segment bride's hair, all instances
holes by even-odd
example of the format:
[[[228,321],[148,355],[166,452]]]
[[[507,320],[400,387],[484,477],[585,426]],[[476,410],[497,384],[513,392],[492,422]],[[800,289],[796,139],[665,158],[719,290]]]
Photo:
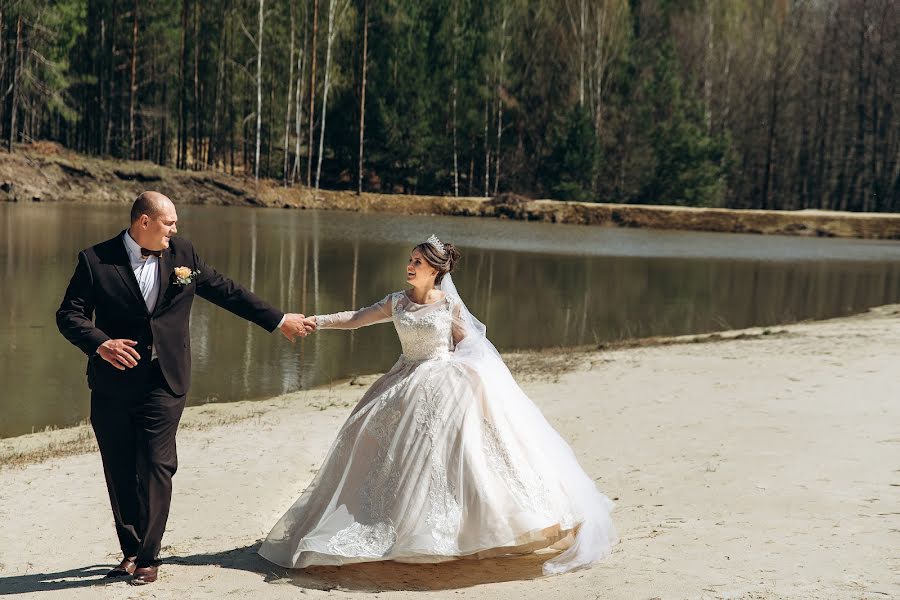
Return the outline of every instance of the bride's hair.
[[[443,252],[429,242],[424,242],[417,245],[414,249],[419,251],[430,265],[439,271],[435,279],[435,284],[440,284],[444,276],[453,271],[461,256],[459,251],[453,244],[446,242],[442,242],[443,246]]]

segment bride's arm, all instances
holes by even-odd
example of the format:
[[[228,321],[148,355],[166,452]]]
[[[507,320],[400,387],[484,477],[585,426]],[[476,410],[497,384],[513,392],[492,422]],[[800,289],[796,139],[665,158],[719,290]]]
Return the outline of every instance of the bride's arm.
[[[466,337],[464,324],[462,320],[461,313],[459,305],[454,303],[452,311],[453,319],[451,327],[452,340],[454,348]]]
[[[310,317],[316,321],[317,329],[355,329],[374,324],[388,321],[392,319],[392,293],[371,306],[354,311],[345,311],[323,315],[317,315]]]

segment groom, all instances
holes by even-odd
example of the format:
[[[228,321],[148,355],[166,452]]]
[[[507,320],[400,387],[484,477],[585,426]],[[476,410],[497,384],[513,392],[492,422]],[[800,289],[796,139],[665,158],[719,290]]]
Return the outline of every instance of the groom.
[[[61,333],[88,356],[87,377],[91,393],[91,420],[101,454],[115,524],[124,559],[106,577],[132,576],[132,584],[152,583],[157,580],[161,543],[170,507],[173,477],[177,469],[176,435],[190,381],[189,315],[196,294],[271,332],[278,328],[291,341],[314,330],[316,324],[301,314],[285,314],[204,263],[188,240],[177,237],[177,214],[172,200],[157,192],[143,192],[132,205],[130,227],[112,239],[79,252],[77,266],[56,316]]]

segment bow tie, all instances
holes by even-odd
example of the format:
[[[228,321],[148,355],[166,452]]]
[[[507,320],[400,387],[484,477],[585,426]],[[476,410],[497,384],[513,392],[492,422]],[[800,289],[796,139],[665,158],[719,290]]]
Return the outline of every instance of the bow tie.
[[[143,247],[140,249],[142,258],[146,258],[152,255],[158,258],[161,256],[161,250],[149,250]]]

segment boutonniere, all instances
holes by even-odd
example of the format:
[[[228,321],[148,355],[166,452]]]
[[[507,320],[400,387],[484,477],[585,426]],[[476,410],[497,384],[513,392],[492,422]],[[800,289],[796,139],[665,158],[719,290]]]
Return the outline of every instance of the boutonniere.
[[[173,281],[175,285],[187,285],[192,282],[195,276],[200,274],[200,270],[192,270],[191,268],[184,266],[175,267],[173,274]]]

